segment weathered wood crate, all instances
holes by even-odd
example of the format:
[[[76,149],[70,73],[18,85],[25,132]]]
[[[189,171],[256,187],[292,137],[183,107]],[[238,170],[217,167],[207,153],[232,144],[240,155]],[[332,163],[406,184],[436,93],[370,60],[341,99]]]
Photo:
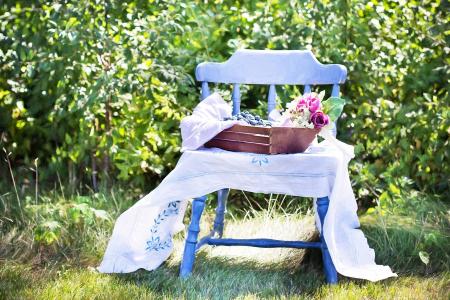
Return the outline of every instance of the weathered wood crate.
[[[205,144],[205,147],[215,147],[230,151],[243,152],[249,152],[263,154],[300,153],[304,152],[313,141],[320,129],[297,128],[285,127],[267,127],[244,125],[237,124],[225,130],[218,134],[212,139]]]

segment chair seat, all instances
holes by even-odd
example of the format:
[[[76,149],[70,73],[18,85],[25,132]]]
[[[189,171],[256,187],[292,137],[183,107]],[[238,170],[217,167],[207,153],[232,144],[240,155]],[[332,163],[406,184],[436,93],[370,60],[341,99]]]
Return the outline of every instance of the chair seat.
[[[172,172],[164,181],[179,181],[183,187],[183,181],[192,184],[200,184],[210,187],[209,190],[228,188],[244,190],[251,192],[288,194],[293,196],[314,197],[323,197],[328,196],[331,190],[341,155],[337,149],[325,142],[309,148],[306,153],[269,155],[228,151],[215,148],[202,148],[198,150],[184,152],[177,165],[176,172]]]

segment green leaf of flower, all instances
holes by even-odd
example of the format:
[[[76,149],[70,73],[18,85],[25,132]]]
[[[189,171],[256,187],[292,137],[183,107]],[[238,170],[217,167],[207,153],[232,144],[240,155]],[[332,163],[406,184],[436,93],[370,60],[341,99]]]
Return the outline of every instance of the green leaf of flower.
[[[323,108],[324,113],[325,113],[329,116],[331,121],[334,122],[338,119],[342,112],[345,104],[345,100],[341,98],[337,97],[330,97],[330,98],[322,102]]]

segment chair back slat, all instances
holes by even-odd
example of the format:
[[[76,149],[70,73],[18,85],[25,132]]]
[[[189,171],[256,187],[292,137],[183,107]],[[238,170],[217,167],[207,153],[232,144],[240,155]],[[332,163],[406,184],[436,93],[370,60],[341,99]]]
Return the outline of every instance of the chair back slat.
[[[240,85],[238,84],[234,84],[233,86],[232,97],[233,107],[232,114],[235,115],[239,114],[240,110]]]
[[[334,97],[339,97],[340,92],[340,88],[339,84],[333,84],[331,96]]]
[[[201,99],[202,100],[209,96],[210,94],[209,88],[208,86],[208,82],[204,81],[202,82]]]
[[[304,94],[312,92],[311,91],[311,86],[309,85],[305,85],[304,90]]]
[[[268,99],[268,115],[275,109],[276,105],[276,98],[277,94],[276,93],[276,89],[274,84],[271,84],[269,88]]]

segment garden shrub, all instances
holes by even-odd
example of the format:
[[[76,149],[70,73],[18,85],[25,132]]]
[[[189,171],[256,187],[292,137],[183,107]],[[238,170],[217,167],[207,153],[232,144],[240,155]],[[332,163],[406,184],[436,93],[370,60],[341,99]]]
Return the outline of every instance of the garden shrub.
[[[42,170],[42,180],[52,181],[58,173],[72,186],[91,185],[92,172],[98,172],[100,181],[112,180],[137,186],[154,185],[174,167],[180,154],[179,120],[197,104],[200,87],[193,81],[195,64],[206,60],[223,61],[239,48],[266,49],[311,49],[322,63],[343,63],[348,69],[348,79],[342,88],[343,96],[349,100],[340,123],[340,139],[356,146],[357,156],[351,166],[352,177],[357,197],[367,203],[382,196],[394,198],[404,187],[448,197],[450,116],[448,88],[449,84],[447,1],[383,1],[373,0],[309,1],[182,1],[109,1],[80,0],[61,4],[57,2],[7,1],[0,5],[0,119],[2,146],[12,153],[13,165],[30,166],[38,156]],[[250,109],[265,101],[267,90],[264,86],[244,90],[243,96]],[[279,101],[286,102],[293,90],[279,91]]]

